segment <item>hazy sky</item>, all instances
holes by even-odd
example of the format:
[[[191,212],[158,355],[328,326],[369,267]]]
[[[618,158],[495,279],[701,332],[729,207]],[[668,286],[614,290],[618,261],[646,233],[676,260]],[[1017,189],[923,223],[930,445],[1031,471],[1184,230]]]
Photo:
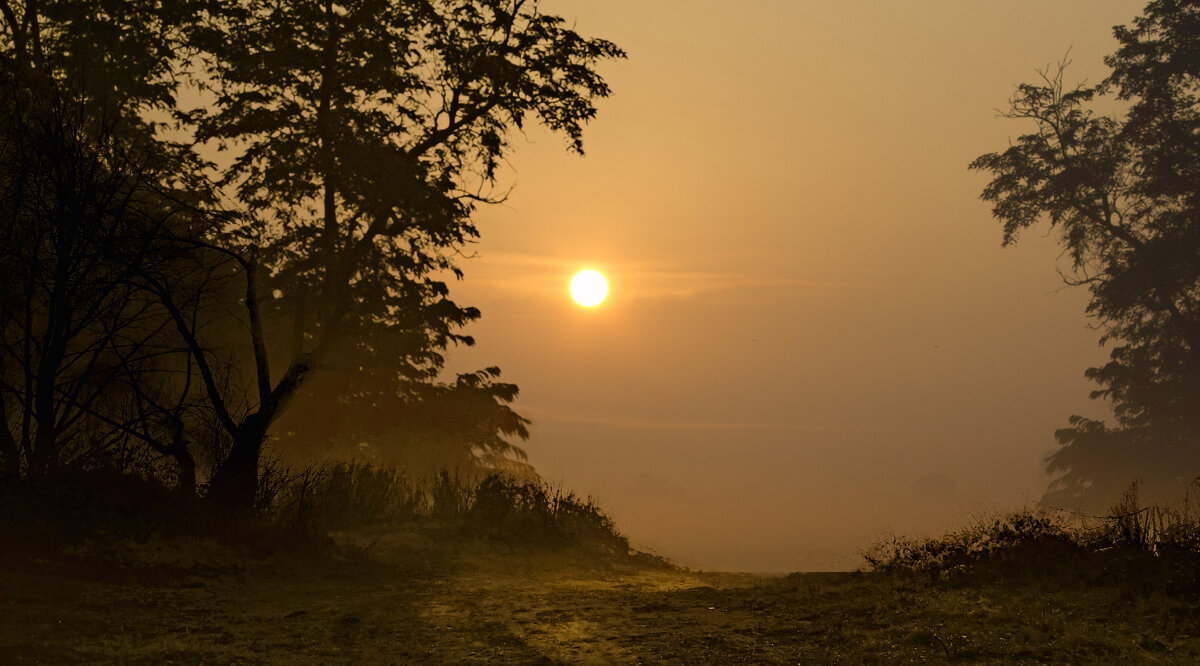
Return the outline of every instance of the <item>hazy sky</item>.
[[[586,135],[586,158],[566,154],[561,139],[536,131],[519,138],[506,180],[516,186],[507,203],[478,213],[483,236],[454,295],[484,312],[470,330],[480,344],[450,356],[453,370],[496,364],[523,390],[517,408],[536,422],[526,451],[546,479],[598,497],[633,541],[691,566],[748,570],[786,570],[838,565],[883,534],[931,531],[962,523],[981,511],[1010,508],[1038,498],[1046,483],[1040,460],[1055,448],[1052,433],[1073,413],[1100,415],[1082,371],[1106,357],[1083,314],[1087,294],[1060,288],[1057,246],[1042,228],[1002,251],[1000,228],[978,195],[987,178],[965,166],[1030,128],[996,116],[1017,84],[1071,52],[1068,78],[1096,81],[1106,74],[1101,58],[1115,47],[1110,28],[1141,13],[1142,1],[862,1],[558,0],[543,9],[575,20],[580,32],[613,40],[629,52],[629,59],[603,68],[614,90]],[[566,288],[571,275],[585,266],[602,270],[611,282],[610,300],[592,311],[573,304]]]

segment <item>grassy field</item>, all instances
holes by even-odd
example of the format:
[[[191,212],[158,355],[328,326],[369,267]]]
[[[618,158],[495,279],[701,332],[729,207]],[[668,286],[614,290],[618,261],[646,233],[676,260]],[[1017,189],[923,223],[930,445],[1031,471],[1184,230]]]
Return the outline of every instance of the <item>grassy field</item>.
[[[629,559],[604,561],[563,553],[403,532],[361,530],[336,534],[337,543],[278,549],[269,545],[246,550],[194,539],[77,548],[73,553],[8,557],[0,574],[0,660],[9,663],[918,663],[931,662],[1200,663],[1200,618],[1194,595],[1178,593],[1167,580],[1130,575],[1134,560],[1121,554],[1094,565],[1091,574],[1064,578],[1053,571],[949,576],[894,572],[803,574],[766,578],[742,574],[689,572]]]
[[[584,663],[1200,663],[1200,523],[1194,509],[1139,508],[1134,488],[1110,516],[1085,524],[1030,511],[994,518],[933,539],[881,542],[865,553],[871,572],[770,576],[682,570],[634,550],[594,502],[542,484],[491,477],[468,482],[445,476],[416,485],[394,471],[344,465],[284,483],[266,512],[247,523],[210,518],[192,504],[175,505],[152,488],[123,499],[113,492],[80,495],[88,484],[3,505],[7,539],[0,557],[0,663],[515,663],[519,664]]]

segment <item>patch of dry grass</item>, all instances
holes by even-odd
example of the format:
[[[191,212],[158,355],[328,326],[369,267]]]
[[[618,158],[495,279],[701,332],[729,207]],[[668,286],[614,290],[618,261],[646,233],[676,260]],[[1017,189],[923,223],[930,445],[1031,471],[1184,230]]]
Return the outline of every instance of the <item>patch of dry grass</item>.
[[[978,524],[935,541],[890,541],[875,552],[877,571],[776,577],[682,571],[586,544],[568,529],[616,533],[581,503],[538,487],[506,482],[454,488],[446,476],[439,499],[386,520],[348,520],[326,540],[308,532],[243,526],[215,535],[157,531],[131,536],[94,536],[63,549],[5,553],[0,565],[0,662],[11,663],[917,663],[1200,663],[1200,584],[1182,520],[1154,525],[1137,506],[1122,508],[1107,525],[1073,526],[1040,514],[1019,514]],[[357,492],[364,506],[399,506],[387,495],[361,492],[369,481],[311,494],[312,506]],[[583,529],[571,522],[583,506]]]
[[[354,546],[297,559],[286,553],[243,558],[238,566],[192,570],[177,566],[175,576],[154,576],[155,569],[125,563],[118,574],[89,575],[86,562],[42,561],[24,569],[0,568],[0,611],[9,621],[0,625],[0,654],[15,663],[228,663],[894,663],[917,662],[1012,663],[1194,663],[1200,660],[1200,618],[1194,612],[1197,598],[1169,587],[1141,584],[1127,571],[1100,576],[1068,578],[1032,571],[1020,576],[934,577],[901,572],[802,574],[774,578],[641,567],[626,560],[606,566],[553,550],[515,550],[502,542],[441,540],[432,535],[376,528],[337,533],[339,543],[372,543],[369,560]]]

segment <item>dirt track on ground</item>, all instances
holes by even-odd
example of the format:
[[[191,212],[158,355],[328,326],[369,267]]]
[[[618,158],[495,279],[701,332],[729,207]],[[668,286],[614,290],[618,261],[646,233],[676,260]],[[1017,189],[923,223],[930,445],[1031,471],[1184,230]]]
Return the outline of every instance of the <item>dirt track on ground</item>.
[[[0,661],[7,663],[123,662],[128,663],[221,663],[244,662],[317,663],[634,663],[709,654],[754,653],[754,626],[763,622],[721,603],[730,585],[754,584],[749,577],[659,570],[616,571],[551,565],[544,559],[512,558],[502,568],[473,562],[412,576],[380,566],[354,572],[362,563],[346,563],[347,569],[323,576],[311,571],[231,572],[179,579],[117,571],[8,571],[0,584],[0,612],[8,620],[0,632]]]
[[[434,663],[600,664],[673,663],[917,663],[932,662],[1195,663],[1200,657],[1200,623],[1191,602],[1112,586],[1059,588],[1053,580],[1032,579],[1020,585],[958,584],[871,574],[807,574],[776,578],[580,562],[545,554],[437,552],[389,547],[385,544],[364,557],[270,558],[249,563],[200,558],[186,567],[119,566],[95,560],[30,560],[0,569],[0,663]]]

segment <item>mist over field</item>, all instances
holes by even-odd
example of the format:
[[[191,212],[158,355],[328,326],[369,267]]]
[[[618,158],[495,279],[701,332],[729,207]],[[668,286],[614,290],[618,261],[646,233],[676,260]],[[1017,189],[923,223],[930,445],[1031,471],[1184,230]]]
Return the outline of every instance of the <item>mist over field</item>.
[[[1109,406],[1087,399],[1093,386],[1082,373],[1108,356],[1086,315],[1087,292],[1062,287],[1063,253],[1044,227],[1030,230],[1016,246],[1001,248],[1002,230],[979,195],[988,178],[965,167],[977,156],[1005,145],[1029,127],[996,116],[1016,84],[1069,56],[1071,81],[1099,81],[1115,43],[1110,28],[1139,13],[1140,3],[931,5],[771,5],[768,11],[679,3],[593,5],[565,2],[562,8],[625,46],[631,59],[605,66],[618,94],[603,103],[583,160],[559,154],[557,141],[533,132],[511,162],[518,185],[503,205],[479,213],[485,235],[459,289],[485,313],[471,329],[479,344],[450,358],[464,367],[492,358],[523,391],[515,405],[534,420],[527,449],[541,474],[598,496],[637,542],[696,565],[736,570],[844,569],[874,537],[888,533],[936,533],[974,516],[1034,504],[1047,489],[1044,458],[1058,448],[1052,436],[1072,413],[1103,418]],[[566,297],[565,282],[581,267],[601,268],[612,283],[607,302],[583,312]],[[630,14],[658,20],[629,22]]]
[[[0,543],[0,662],[5,663],[1081,663],[1200,663],[1200,189],[1200,0],[819,2],[637,0],[0,0]]]

